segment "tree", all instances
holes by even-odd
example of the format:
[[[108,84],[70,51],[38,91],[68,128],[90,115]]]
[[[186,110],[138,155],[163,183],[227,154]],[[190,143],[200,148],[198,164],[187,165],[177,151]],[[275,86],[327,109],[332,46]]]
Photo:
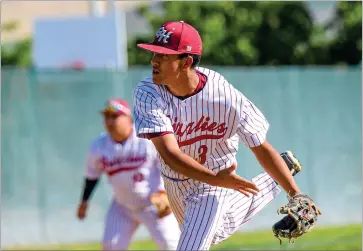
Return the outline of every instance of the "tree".
[[[305,3],[293,1],[288,2],[282,1],[278,2],[272,1],[253,2],[247,1],[201,1],[197,2],[185,1],[164,1],[159,4],[162,10],[162,14],[154,13],[150,5],[141,7],[139,11],[149,22],[153,29],[150,35],[136,37],[128,41],[128,61],[130,65],[149,65],[152,55],[136,46],[136,44],[152,41],[155,31],[167,20],[182,20],[191,24],[198,29],[203,39],[203,55],[202,62],[204,66],[213,64],[238,66],[243,65],[251,66],[260,65],[306,65],[357,64],[361,63],[362,43],[362,2],[337,2],[335,14],[331,22],[325,27],[315,24]],[[27,38],[9,46],[1,46],[2,67],[6,65],[27,67],[31,65],[31,38]],[[1,26],[3,32],[11,32],[18,27],[15,21]],[[330,30],[335,31],[335,37],[331,38],[327,35]]]
[[[27,38],[16,42],[10,45],[1,45],[1,66],[7,66],[28,67],[31,65],[31,48],[32,42],[31,38]],[[18,27],[18,23],[14,21],[6,23],[1,25],[2,32],[12,32]]]
[[[165,20],[182,20],[189,23],[198,29],[203,39],[203,64],[236,65],[267,65],[327,63],[327,57],[321,56],[327,51],[322,50],[325,39],[315,40],[315,44],[312,48],[313,38],[317,36],[325,37],[325,31],[315,27],[306,5],[302,2],[256,2],[234,1],[210,2],[201,1],[197,2],[167,1],[161,3],[164,13],[160,15],[155,15],[145,6],[140,9],[140,13],[147,18],[155,32]],[[143,58],[148,58],[144,52],[139,52],[140,58],[139,63],[147,63]],[[139,41],[151,41],[153,37],[139,39]]]
[[[348,1],[346,2],[338,2],[337,5],[334,18],[329,25],[329,28],[337,29],[335,38],[332,42],[329,51],[332,59],[332,63],[337,64],[342,64],[355,65],[360,63],[362,59],[362,1]]]

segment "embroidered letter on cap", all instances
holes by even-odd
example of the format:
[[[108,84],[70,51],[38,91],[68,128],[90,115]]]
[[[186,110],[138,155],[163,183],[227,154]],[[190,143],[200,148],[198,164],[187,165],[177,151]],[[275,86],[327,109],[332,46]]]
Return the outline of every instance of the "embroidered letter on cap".
[[[168,43],[168,38],[169,40],[170,36],[173,32],[169,31],[169,32],[163,27],[162,27],[157,31],[156,36],[157,37],[159,42],[163,41],[164,44]]]

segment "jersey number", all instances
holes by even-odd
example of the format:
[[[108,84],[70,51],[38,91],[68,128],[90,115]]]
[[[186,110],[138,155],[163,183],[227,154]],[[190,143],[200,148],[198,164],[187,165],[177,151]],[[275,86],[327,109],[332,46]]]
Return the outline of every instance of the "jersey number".
[[[140,182],[144,180],[144,175],[141,173],[136,173],[133,177],[133,179],[135,183]]]
[[[205,145],[201,145],[198,150],[199,156],[197,161],[201,164],[204,164],[206,161],[206,156],[208,149],[209,148]]]

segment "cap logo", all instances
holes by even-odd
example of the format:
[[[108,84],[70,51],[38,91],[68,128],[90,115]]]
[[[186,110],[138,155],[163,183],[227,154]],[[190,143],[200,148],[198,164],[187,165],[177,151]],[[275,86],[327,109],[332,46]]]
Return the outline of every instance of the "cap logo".
[[[170,38],[170,35],[174,32],[168,31],[163,27],[162,27],[157,31],[156,36],[157,39],[160,43],[161,41],[166,44],[168,43],[168,39]]]
[[[122,112],[126,114],[130,114],[130,110],[128,108],[121,104],[112,100],[111,100],[107,106],[105,110],[107,111],[116,112]]]

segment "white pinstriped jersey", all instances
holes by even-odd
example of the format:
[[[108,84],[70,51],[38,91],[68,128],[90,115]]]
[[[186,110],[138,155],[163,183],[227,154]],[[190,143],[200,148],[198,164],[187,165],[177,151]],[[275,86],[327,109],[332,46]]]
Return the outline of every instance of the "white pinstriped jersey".
[[[153,84],[151,76],[140,82],[134,90],[134,112],[135,126],[139,137],[145,137],[146,133],[174,132],[181,150],[209,169],[217,171],[230,166],[236,161],[235,157],[238,149],[239,138],[248,146],[258,146],[265,140],[269,124],[259,109],[240,92],[236,89],[220,74],[207,68],[198,67],[197,70],[207,76],[207,83],[201,91],[194,95],[183,100],[174,96],[167,90],[166,86]],[[183,180],[187,178],[168,167],[161,158],[163,175],[170,178]]]
[[[164,190],[164,184],[160,174],[160,163],[155,148],[151,142],[147,140],[138,138],[134,131],[130,137],[125,142],[119,143],[112,140],[110,136],[106,133],[97,138],[92,142],[87,159],[86,168],[86,176],[90,179],[95,179],[100,177],[103,173],[107,174],[109,182],[113,189],[115,200],[120,204],[132,210],[135,210],[152,204],[148,196],[159,190]]]

